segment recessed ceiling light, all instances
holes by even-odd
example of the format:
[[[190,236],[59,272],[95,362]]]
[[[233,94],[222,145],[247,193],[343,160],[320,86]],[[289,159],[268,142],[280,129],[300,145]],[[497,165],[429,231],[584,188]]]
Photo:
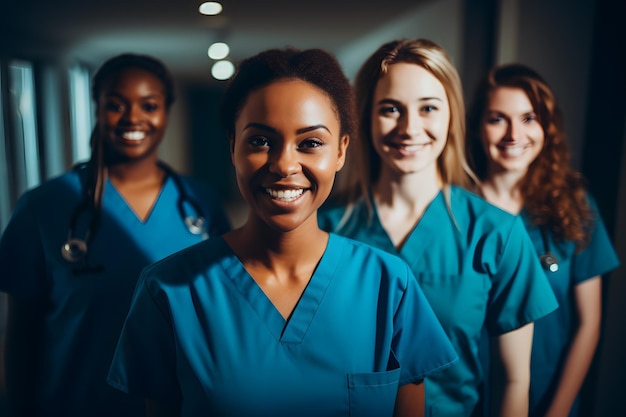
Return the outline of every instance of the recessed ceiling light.
[[[211,59],[218,60],[223,59],[228,56],[229,52],[229,47],[226,43],[220,42],[216,42],[211,45],[208,49],[208,55]]]
[[[211,69],[211,73],[214,78],[218,80],[226,80],[230,78],[234,74],[235,70],[234,66],[231,62],[226,60],[221,60],[223,61],[218,61],[214,63]]]
[[[218,2],[203,2],[199,7],[199,11],[201,14],[208,15],[217,15],[221,13],[223,9],[222,4]]]

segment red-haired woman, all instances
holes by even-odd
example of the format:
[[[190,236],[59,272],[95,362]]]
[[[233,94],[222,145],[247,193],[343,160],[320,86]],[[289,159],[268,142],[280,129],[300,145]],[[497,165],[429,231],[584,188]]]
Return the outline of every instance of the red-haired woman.
[[[576,416],[578,394],[587,373],[599,339],[601,315],[601,275],[618,267],[618,260],[594,202],[585,189],[582,176],[571,167],[560,111],[552,91],[543,78],[532,69],[516,63],[493,68],[479,87],[469,117],[469,158],[480,180],[479,190],[486,199],[508,211],[522,216],[561,308],[535,322],[531,366],[530,416]]]

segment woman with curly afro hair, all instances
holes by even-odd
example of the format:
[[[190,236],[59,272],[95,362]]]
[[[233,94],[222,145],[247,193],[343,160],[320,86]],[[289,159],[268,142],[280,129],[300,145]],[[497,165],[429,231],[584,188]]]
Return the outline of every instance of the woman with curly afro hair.
[[[561,115],[554,93],[544,79],[532,69],[520,64],[509,64],[493,68],[478,88],[473,105],[468,115],[468,158],[478,177],[478,191],[489,201],[512,213],[522,217],[561,308],[535,322],[531,364],[530,416],[575,416],[577,412],[577,398],[591,363],[599,338],[601,318],[601,275],[618,267],[618,260],[592,197],[586,192],[583,176],[572,168]]]

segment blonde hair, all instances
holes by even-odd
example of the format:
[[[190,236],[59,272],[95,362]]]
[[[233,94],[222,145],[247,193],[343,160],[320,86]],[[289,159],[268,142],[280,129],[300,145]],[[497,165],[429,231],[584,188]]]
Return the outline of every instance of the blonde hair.
[[[448,128],[448,141],[437,163],[439,173],[446,189],[453,185],[469,188],[475,176],[465,158],[465,112],[461,82],[457,71],[444,49],[434,42],[427,39],[394,40],[383,45],[367,59],[358,72],[355,85],[357,105],[358,125],[358,135],[351,144],[352,148],[348,155],[346,166],[341,174],[336,187],[336,198],[349,205],[367,196],[380,174],[381,160],[372,143],[371,127],[373,92],[378,81],[388,70],[390,66],[399,63],[411,63],[425,68],[441,82],[446,92],[450,108],[450,120]],[[369,207],[369,199],[365,198],[366,202]]]

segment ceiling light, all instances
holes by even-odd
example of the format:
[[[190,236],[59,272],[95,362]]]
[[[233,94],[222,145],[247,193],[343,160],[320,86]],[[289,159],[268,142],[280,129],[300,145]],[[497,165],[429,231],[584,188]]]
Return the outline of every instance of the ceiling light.
[[[211,73],[214,78],[218,80],[226,80],[230,78],[234,74],[235,70],[234,66],[231,62],[226,60],[221,60],[223,61],[218,61],[214,63],[211,69]]]
[[[199,11],[201,14],[208,15],[217,15],[221,13],[223,9],[222,4],[218,2],[203,2],[199,7]]]
[[[208,55],[211,59],[218,60],[224,59],[228,56],[229,52],[229,47],[226,43],[220,42],[216,42],[211,45],[208,49]]]

